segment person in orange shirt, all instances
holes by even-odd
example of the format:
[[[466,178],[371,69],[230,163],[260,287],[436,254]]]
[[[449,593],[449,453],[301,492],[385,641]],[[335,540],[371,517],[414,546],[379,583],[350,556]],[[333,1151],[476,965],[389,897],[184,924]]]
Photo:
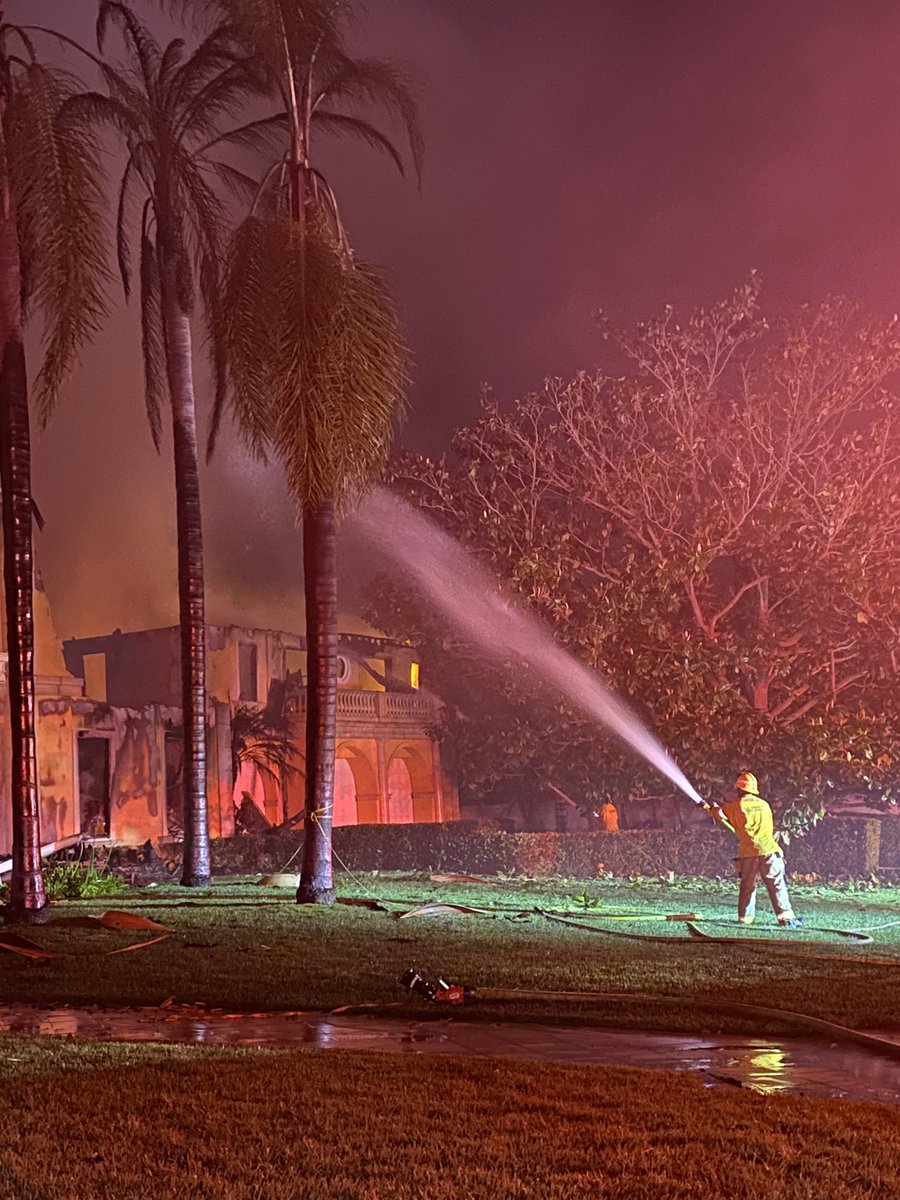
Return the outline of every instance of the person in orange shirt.
[[[799,927],[804,923],[793,912],[786,884],[783,852],[774,835],[774,823],[771,807],[759,794],[757,776],[745,771],[736,780],[737,795],[721,805],[709,805],[715,819],[727,821],[738,838],[738,855],[737,860],[740,882],[738,907],[739,921],[744,924],[752,924],[755,914],[757,877],[761,876],[780,926]]]
[[[619,816],[616,808],[612,801],[608,800],[602,805],[597,815],[605,832],[619,832]]]

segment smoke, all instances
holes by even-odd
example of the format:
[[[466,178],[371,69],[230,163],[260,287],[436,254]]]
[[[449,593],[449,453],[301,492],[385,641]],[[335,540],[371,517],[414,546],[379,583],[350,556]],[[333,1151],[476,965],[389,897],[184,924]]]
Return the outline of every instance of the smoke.
[[[710,0],[663,6],[656,0],[493,0],[382,0],[376,19],[360,20],[353,34],[359,52],[402,59],[420,83],[428,155],[423,193],[367,148],[347,143],[327,148],[323,161],[340,198],[350,237],[363,255],[389,268],[416,358],[412,416],[404,437],[414,447],[440,453],[451,429],[474,417],[483,380],[505,401],[538,385],[544,376],[594,366],[602,353],[590,313],[599,306],[624,323],[645,318],[669,301],[685,309],[721,298],[753,267],[764,276],[770,311],[842,291],[889,312],[896,311],[900,233],[896,144],[900,123],[900,9],[893,0],[868,0],[863,17],[851,0],[761,0],[743,5]],[[166,623],[175,620],[174,504],[170,461],[155,456],[144,424],[135,320],[119,311],[88,354],[46,436],[34,445],[35,495],[49,521],[37,547],[58,624],[67,635]],[[294,626],[301,607],[299,540],[277,470],[261,474],[228,438],[219,459],[203,477],[211,617]],[[7,0],[7,19],[54,25],[90,45],[95,5],[54,0]],[[344,578],[355,585],[359,575],[352,555]]]

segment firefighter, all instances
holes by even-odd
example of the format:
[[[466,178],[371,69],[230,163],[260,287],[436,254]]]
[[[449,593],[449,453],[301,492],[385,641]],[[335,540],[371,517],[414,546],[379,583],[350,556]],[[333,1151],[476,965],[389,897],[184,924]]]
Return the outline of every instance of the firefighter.
[[[736,860],[740,879],[738,911],[740,923],[750,925],[755,915],[757,876],[763,880],[779,924],[788,927],[799,927],[804,923],[794,915],[787,890],[783,852],[775,837],[772,811],[767,801],[760,796],[757,778],[751,772],[743,772],[736,781],[737,795],[728,799],[724,804],[710,806],[715,818],[727,820],[738,838],[738,856]]]
[[[600,821],[605,832],[619,832],[619,815],[617,809],[611,800],[607,800],[602,806],[597,814]]]

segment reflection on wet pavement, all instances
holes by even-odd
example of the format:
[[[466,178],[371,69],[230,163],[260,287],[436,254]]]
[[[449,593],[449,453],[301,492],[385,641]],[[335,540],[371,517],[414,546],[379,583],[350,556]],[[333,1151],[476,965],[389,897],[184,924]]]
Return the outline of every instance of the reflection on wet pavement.
[[[699,1073],[709,1086],[738,1086],[765,1093],[793,1093],[900,1104],[900,1068],[896,1061],[856,1047],[803,1038],[690,1037],[685,1035],[527,1024],[486,1024],[449,1020],[417,1021],[318,1014],[196,1014],[161,1009],[125,1011],[0,1007],[0,1033],[56,1035],[119,1041],[148,1041],[216,1046],[290,1047],[303,1044],[326,1048],[409,1053],[446,1054],[618,1065]]]

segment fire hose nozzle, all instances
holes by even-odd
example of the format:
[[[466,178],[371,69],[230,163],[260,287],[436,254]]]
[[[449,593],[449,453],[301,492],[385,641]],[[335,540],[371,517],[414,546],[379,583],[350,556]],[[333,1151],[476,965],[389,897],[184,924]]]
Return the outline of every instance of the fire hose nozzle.
[[[432,1003],[438,1003],[461,1004],[476,998],[475,990],[463,985],[449,983],[440,977],[435,983],[427,979],[416,968],[410,968],[400,977],[400,984]]]

